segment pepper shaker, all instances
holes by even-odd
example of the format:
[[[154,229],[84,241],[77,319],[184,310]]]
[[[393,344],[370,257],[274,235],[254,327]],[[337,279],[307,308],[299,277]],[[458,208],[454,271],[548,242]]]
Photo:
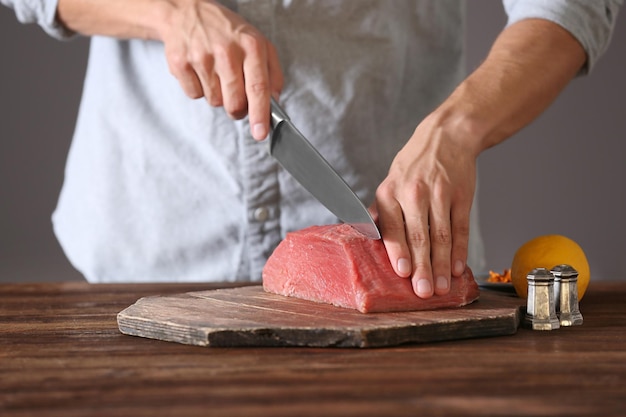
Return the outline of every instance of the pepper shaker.
[[[554,277],[551,272],[544,268],[535,268],[527,274],[528,290],[527,307],[524,319],[524,325],[535,330],[550,330],[557,329],[561,326],[555,310],[554,287]]]
[[[581,325],[583,322],[583,317],[579,310],[578,294],[577,287],[578,272],[570,265],[563,264],[553,267],[551,270],[555,280],[554,285],[554,294],[557,314],[561,326],[570,326]]]

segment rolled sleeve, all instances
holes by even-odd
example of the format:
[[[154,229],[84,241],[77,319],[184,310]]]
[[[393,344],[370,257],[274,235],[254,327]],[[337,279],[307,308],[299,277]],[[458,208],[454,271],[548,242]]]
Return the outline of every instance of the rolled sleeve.
[[[623,0],[503,0],[504,6],[508,16],[508,25],[530,18],[539,18],[551,21],[559,25],[571,33],[581,44],[587,55],[587,61],[581,73],[589,73],[608,47],[620,6],[623,4]]]
[[[55,38],[60,39],[68,39],[76,33],[68,29],[57,20],[56,15],[58,0],[0,0],[0,3],[14,10],[18,21],[25,24],[32,23],[37,23],[46,33]]]

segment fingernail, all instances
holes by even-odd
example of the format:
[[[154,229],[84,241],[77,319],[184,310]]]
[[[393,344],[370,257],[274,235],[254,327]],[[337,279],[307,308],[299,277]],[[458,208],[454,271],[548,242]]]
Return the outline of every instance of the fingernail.
[[[265,127],[262,123],[258,123],[254,125],[253,126],[253,135],[255,139],[259,140],[264,139],[266,135]]]
[[[455,275],[460,275],[464,272],[465,266],[463,262],[459,260],[457,260],[456,262],[455,260],[454,269]]]
[[[444,276],[440,276],[436,278],[436,288],[442,290],[444,290],[448,288],[448,282],[447,278],[443,277]]]
[[[398,271],[401,276],[407,276],[410,274],[411,270],[411,266],[409,260],[405,258],[400,258],[397,263],[397,267]]]
[[[432,293],[432,287],[430,281],[426,279],[419,279],[417,283],[417,291],[419,296],[430,296]]]

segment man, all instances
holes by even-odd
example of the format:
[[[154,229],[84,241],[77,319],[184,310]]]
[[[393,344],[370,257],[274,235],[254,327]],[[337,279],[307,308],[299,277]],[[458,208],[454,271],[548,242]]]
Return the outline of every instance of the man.
[[[50,1],[0,0],[14,9],[21,22],[38,22],[51,35],[62,38],[78,33],[93,36],[82,102],[61,196],[53,218],[56,233],[69,259],[91,281],[166,281],[257,280],[267,257],[287,231],[337,220],[273,162],[260,142],[269,132],[269,97],[274,94],[282,103],[294,122],[375,212],[391,263],[398,275],[411,280],[416,294],[424,298],[449,292],[451,277],[460,275],[467,264],[480,270],[484,265],[474,200],[477,155],[501,142],[538,116],[576,74],[589,72],[608,44],[621,0],[574,1],[504,0],[509,20],[483,64],[467,78],[463,71],[463,3],[457,0],[367,1],[248,1],[154,0]]]

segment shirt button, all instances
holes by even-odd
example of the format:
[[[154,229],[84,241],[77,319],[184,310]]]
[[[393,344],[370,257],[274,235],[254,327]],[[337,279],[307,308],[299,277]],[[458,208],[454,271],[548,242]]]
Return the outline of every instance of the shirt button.
[[[269,212],[267,208],[265,207],[260,207],[256,208],[253,215],[254,215],[254,219],[260,222],[263,222],[267,220],[269,216]]]

